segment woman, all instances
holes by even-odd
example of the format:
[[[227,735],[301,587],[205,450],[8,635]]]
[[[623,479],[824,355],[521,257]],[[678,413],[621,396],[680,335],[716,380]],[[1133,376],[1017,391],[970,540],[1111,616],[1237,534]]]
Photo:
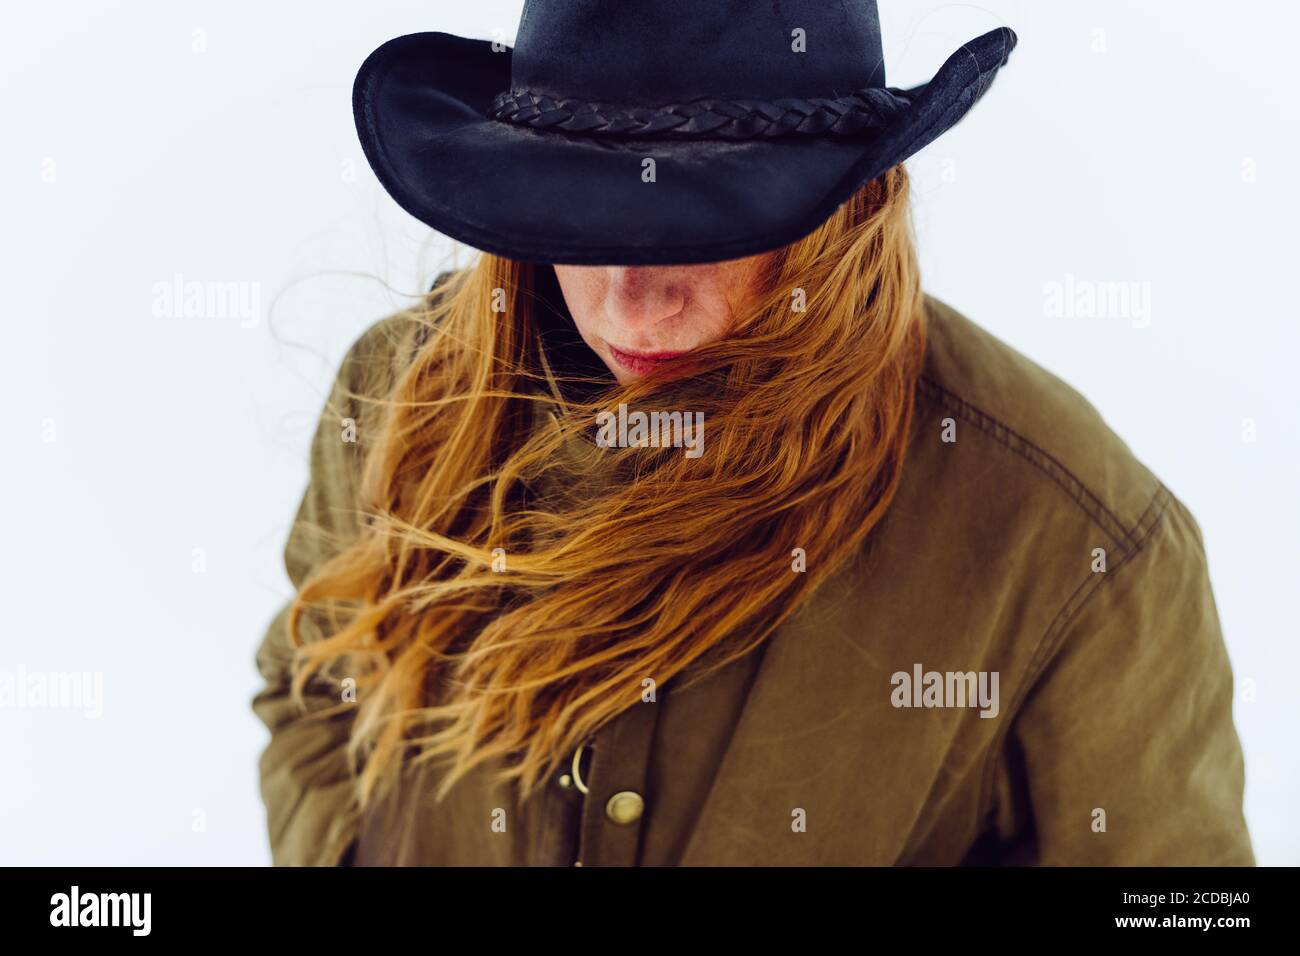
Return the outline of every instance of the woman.
[[[354,101],[362,143],[383,184],[410,213],[485,252],[471,268],[443,278],[423,303],[370,329],[349,352],[313,443],[312,477],[285,554],[297,595],[270,627],[258,656],[267,685],[253,705],[273,734],[260,764],[275,862],[293,864],[557,865],[772,864],[1248,864],[1254,861],[1241,812],[1243,762],[1231,715],[1232,684],[1196,521],[1071,389],[921,290],[908,224],[905,158],[955,123],[985,91],[1015,42],[1004,28],[966,44],[924,88],[886,88],[874,4],[526,4],[515,52],[432,33],[390,41],[362,66]]]

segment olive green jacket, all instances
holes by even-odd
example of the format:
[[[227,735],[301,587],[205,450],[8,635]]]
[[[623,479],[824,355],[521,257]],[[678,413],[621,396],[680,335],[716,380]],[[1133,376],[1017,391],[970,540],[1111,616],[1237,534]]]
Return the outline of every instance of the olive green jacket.
[[[1233,685],[1198,526],[1186,507],[1139,461],[1078,393],[959,314],[930,298],[927,354],[900,488],[884,519],[860,548],[760,649],[692,687],[660,686],[653,702],[636,702],[598,734],[574,774],[559,775],[523,805],[483,767],[435,803],[433,770],[410,770],[392,797],[363,816],[352,806],[345,749],[351,713],[317,713],[337,700],[314,701],[303,714],[287,698],[290,652],[282,612],[269,627],[256,658],[266,685],[252,705],[272,733],[259,765],[273,857],[276,864],[533,865],[1254,864],[1242,810],[1244,763],[1232,716]],[[356,443],[342,440],[343,419],[363,415],[345,396],[375,370],[394,373],[414,350],[408,323],[395,316],[372,327],[349,352],[311,448],[311,479],[285,551],[294,586],[359,529],[357,479],[367,433],[363,420]]]

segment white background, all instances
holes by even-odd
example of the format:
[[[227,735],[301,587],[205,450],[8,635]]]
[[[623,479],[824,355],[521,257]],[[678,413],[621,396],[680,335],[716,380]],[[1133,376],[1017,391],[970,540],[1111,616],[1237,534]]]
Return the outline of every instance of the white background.
[[[290,595],[279,554],[306,477],[306,445],[324,393],[345,347],[372,321],[406,303],[454,253],[384,195],[363,160],[350,117],[350,84],[363,57],[387,38],[422,29],[512,39],[521,3],[147,2],[6,5],[0,36],[0,253],[5,307],[0,376],[6,431],[0,480],[1,670],[103,672],[103,717],[67,710],[0,709],[0,862],[52,864],[242,864],[268,861],[255,761],[267,734],[247,706],[258,685],[252,653],[276,607]],[[1079,389],[1147,464],[1189,505],[1204,530],[1217,600],[1238,682],[1237,722],[1247,752],[1247,814],[1260,863],[1300,863],[1297,590],[1300,586],[1295,272],[1300,265],[1295,4],[1282,2],[882,2],[890,84],[919,84],[963,41],[1005,22],[1022,42],[989,94],[965,121],[912,161],[926,287]],[[1150,283],[1152,322],[1048,317],[1044,287],[1067,279]],[[261,294],[259,319],[156,317],[153,288],[179,275],[186,281],[247,283]],[[1243,420],[1254,420],[1257,440],[1243,441]]]

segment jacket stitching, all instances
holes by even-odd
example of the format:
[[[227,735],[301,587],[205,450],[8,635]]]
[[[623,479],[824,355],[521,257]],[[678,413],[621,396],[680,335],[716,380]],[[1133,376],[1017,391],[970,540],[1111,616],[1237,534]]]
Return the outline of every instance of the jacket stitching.
[[[982,826],[994,810],[993,803],[994,780],[1006,737],[1016,720],[1020,706],[1038,679],[1059,644],[1058,638],[1111,576],[1138,554],[1153,535],[1173,498],[1167,487],[1160,482],[1147,507],[1128,533],[1134,545],[1132,549],[1121,554],[1119,560],[1102,575],[1092,572],[1078,585],[1046,630],[1026,668],[1025,676],[1007,711],[1007,717],[998,733],[991,742],[980,793],[978,818]]]
[[[918,380],[917,387],[989,436],[1045,473],[1118,545],[1126,547],[1125,555],[1137,546],[1130,530],[1125,530],[1124,525],[1083,482],[1059,461],[1040,447],[1000,421],[923,374]]]

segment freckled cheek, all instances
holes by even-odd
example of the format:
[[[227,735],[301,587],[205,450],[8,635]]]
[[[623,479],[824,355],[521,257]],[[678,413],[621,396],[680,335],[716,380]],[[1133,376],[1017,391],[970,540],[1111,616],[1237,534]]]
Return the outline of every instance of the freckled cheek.
[[[729,303],[724,298],[720,297],[712,302],[707,316],[707,320],[703,325],[704,340],[701,344],[714,342],[726,336],[732,327],[734,320]]]
[[[580,335],[589,348],[606,358],[605,342],[614,337],[606,322],[599,318],[595,312],[586,310],[574,314],[571,310]]]

